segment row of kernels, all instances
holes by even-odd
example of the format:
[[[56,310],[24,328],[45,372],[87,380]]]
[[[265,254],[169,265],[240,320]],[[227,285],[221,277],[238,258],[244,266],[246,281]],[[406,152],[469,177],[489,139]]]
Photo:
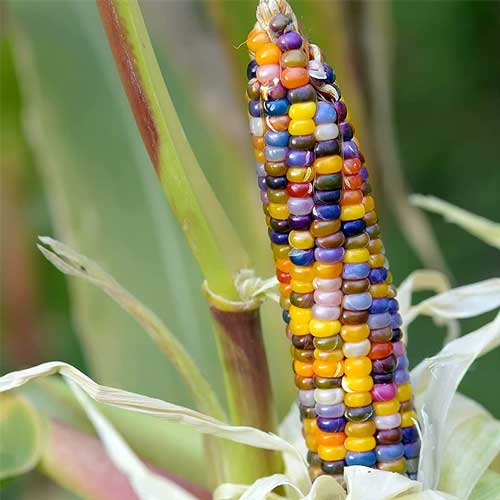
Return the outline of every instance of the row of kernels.
[[[359,172],[348,158],[343,165],[344,183],[341,204],[341,218],[346,235],[344,263],[345,267],[343,290],[345,294],[343,302],[344,340],[347,340],[344,347],[346,377],[344,383],[346,391],[345,403],[348,408],[346,415],[349,420],[346,430],[348,436],[344,446],[349,450],[346,459],[346,465],[361,465],[371,467],[376,463],[376,455],[374,450],[376,446],[374,435],[376,429],[373,420],[372,390],[373,382],[370,376],[372,368],[369,356],[371,345],[369,339],[369,329],[367,324],[368,312],[373,299],[369,293],[368,268],[369,253],[367,249],[368,238],[364,230],[364,225],[360,223],[365,213],[362,203],[363,195],[359,189],[360,183],[355,177]]]
[[[277,277],[280,282],[281,302],[284,309],[283,316],[292,341],[293,368],[298,389],[298,400],[306,443],[315,450],[314,439],[314,429],[308,422],[315,422],[313,373],[314,347],[311,336],[308,332],[310,318],[308,314],[312,305],[312,281],[315,274],[310,272],[308,252],[314,245],[314,240],[308,231],[310,223],[310,213],[313,207],[311,178],[308,169],[314,160],[314,153],[304,148],[297,149],[299,134],[304,128],[303,122],[315,114],[315,102],[289,104],[284,86],[281,82],[273,85],[274,99],[255,102],[249,103],[249,111],[255,115],[263,111],[266,115],[266,131],[264,154],[267,161],[282,162],[285,169],[281,170],[277,164],[267,164],[272,185],[267,182],[271,218],[270,237],[274,244],[290,245],[286,250],[287,256],[294,250],[294,258],[287,273],[277,270]],[[280,47],[264,41],[265,37],[256,35],[263,42],[252,46],[256,53],[256,63],[267,67],[255,69],[260,84],[269,84],[271,79],[279,75],[277,64],[281,57]],[[302,43],[300,36],[291,34],[293,49],[298,49]],[[290,83],[290,73],[282,72],[283,83]],[[296,63],[299,58],[294,57],[283,57],[284,62]],[[274,173],[279,174],[277,179],[272,178]],[[286,119],[278,118],[286,114]],[[289,150],[289,142],[293,147]]]
[[[315,290],[314,294],[315,302],[311,324],[311,333],[316,336],[316,352],[315,373],[321,377],[321,388],[318,383],[315,393],[317,420],[319,434],[317,438],[319,463],[323,472],[332,475],[342,474],[346,455],[345,440],[346,436],[344,431],[346,406],[344,400],[345,393],[341,386],[344,373],[344,354],[342,350],[341,326],[340,317],[343,294],[341,273],[344,254],[343,244],[345,239],[341,229],[339,204],[342,184],[342,159],[340,153],[339,131],[336,122],[338,116],[332,103],[319,102],[314,117],[316,146],[314,196],[315,207],[313,213],[315,219],[311,228],[316,243],[315,258],[318,266],[329,267],[336,272],[326,278],[319,271],[314,281]]]
[[[290,104],[286,98],[286,90],[279,82],[273,81],[273,72],[270,64],[277,62],[281,53],[280,49],[270,42],[268,35],[264,31],[254,30],[248,36],[247,43],[250,51],[255,54],[255,59],[250,62],[247,69],[247,75],[250,81],[247,87],[248,109],[250,116],[250,128],[255,151],[255,157],[258,162],[258,180],[269,229],[269,235],[276,265],[276,274],[279,284],[284,321],[288,322],[289,297],[291,292],[291,283],[289,254],[290,248],[288,244],[290,229],[288,222],[287,166],[285,161],[287,156],[289,135],[287,131],[289,122],[288,111]]]
[[[374,366],[374,371],[381,372],[373,375],[379,383],[374,385],[372,392],[376,419],[386,417],[393,420],[392,425],[400,424],[392,428],[380,429],[376,435],[378,468],[395,472],[406,472],[414,479],[417,470],[419,448],[418,435],[413,423],[414,413],[411,400],[411,388],[407,374],[407,359],[404,355],[404,347],[401,341],[401,318],[397,312],[398,308],[392,281],[380,236],[374,201],[371,195],[366,168],[362,167],[359,171],[363,177],[363,204],[365,211],[364,219],[370,239],[368,247],[370,252],[369,262],[370,266],[370,291],[374,300],[370,309],[370,323],[373,328],[370,334],[372,345],[370,356],[378,366]],[[359,168],[361,161],[353,167]],[[341,130],[347,128],[342,125]],[[407,426],[411,421],[411,427]]]

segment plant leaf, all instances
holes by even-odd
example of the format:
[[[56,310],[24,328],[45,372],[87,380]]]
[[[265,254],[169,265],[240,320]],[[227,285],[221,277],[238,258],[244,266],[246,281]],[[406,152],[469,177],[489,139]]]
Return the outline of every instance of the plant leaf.
[[[476,215],[452,204],[433,196],[428,196],[416,194],[410,197],[411,204],[443,216],[448,221],[456,224],[463,229],[494,247],[500,250],[500,224],[489,220],[481,216]]]
[[[348,493],[347,500],[360,500],[366,497],[366,493],[370,491],[370,500],[382,500],[391,499],[403,494],[418,493],[422,491],[422,485],[418,482],[399,474],[386,472],[359,466],[353,466],[344,468],[344,475],[346,480]]]
[[[493,500],[498,497],[500,490],[500,473],[491,470],[487,470],[476,485],[470,496],[470,500]]]
[[[305,460],[307,455],[307,448],[302,433],[302,427],[299,409],[295,401],[292,404],[288,413],[280,424],[278,434],[297,449]],[[290,460],[289,455],[284,455],[284,459],[286,475],[304,492],[309,485],[309,481],[305,483],[301,482],[302,474],[299,465],[296,460]]]
[[[149,463],[153,464],[163,471],[167,470],[178,477],[200,486],[207,487],[207,479],[204,467],[207,455],[207,450],[201,435],[178,423],[170,422],[147,415],[134,412],[128,412],[109,406],[103,405],[100,410],[126,440],[135,452]],[[40,378],[33,383],[25,385],[22,389],[22,394],[32,402],[42,414],[50,417],[51,421],[66,423],[78,432],[93,433],[93,427],[68,386],[61,377]],[[190,464],[189,470],[185,466],[185,462]],[[166,443],[159,447],[158,443]],[[47,460],[47,453],[43,458]]]
[[[45,426],[42,419],[34,407],[22,397],[12,394],[0,395],[1,412],[0,417],[0,480],[16,476],[28,472],[36,466],[41,456],[45,443]]]
[[[69,385],[78,400],[95,427],[109,457],[117,468],[128,478],[132,487],[141,500],[152,500],[166,498],[174,500],[195,500],[195,497],[185,490],[171,481],[149,470],[138,458],[111,424],[96,408],[77,384],[69,380]]]
[[[494,418],[482,407],[477,403],[463,396],[457,394],[451,405],[444,435],[444,451],[439,484],[439,488],[460,498],[468,498],[472,491],[491,463],[500,452],[500,422]]]
[[[417,400],[416,401],[423,430],[422,434],[422,448],[420,457],[419,478],[425,488],[433,488],[438,484],[440,467],[444,450],[444,442],[443,435],[451,403],[460,382],[470,366],[476,358],[500,345],[500,313],[494,320],[481,328],[469,334],[454,340],[446,345],[437,355],[425,359],[412,370],[411,376]]]
[[[325,475],[317,478],[308,492],[305,496],[299,487],[287,475],[279,474],[273,475],[259,479],[250,486],[228,484],[224,484],[218,487],[214,493],[214,500],[276,500],[285,498],[271,492],[276,488],[285,487],[288,492],[286,499],[309,500],[343,500],[347,497],[342,487],[333,477]]]
[[[100,22],[96,6],[91,2],[51,2],[47,3],[11,2],[9,33],[13,37],[16,68],[22,85],[26,132],[41,170],[57,231],[61,238],[86,254],[95,256],[132,293],[151,308],[178,334],[180,340],[222,399],[224,395],[222,375],[219,365],[213,362],[217,355],[206,304],[199,288],[203,278],[175,218],[166,202],[141,141],[115,69]],[[98,291],[81,282],[71,281],[73,312],[86,358],[92,374],[107,383],[190,405],[194,402],[183,382],[139,326]],[[67,40],[62,51],[61,39]],[[86,64],[74,64],[76,59]]]
[[[408,324],[406,318],[411,307],[412,301],[412,293],[425,290],[431,290],[435,292],[442,293],[448,291],[451,286],[448,278],[443,272],[432,270],[418,270],[411,273],[401,284],[398,288],[398,300],[403,321]],[[457,319],[445,319],[448,329],[447,334],[445,339],[445,343],[450,341],[455,338],[459,337],[460,333],[460,327]],[[407,342],[408,334],[405,328],[403,332],[405,344]],[[433,318],[438,325],[444,321],[440,318]]]
[[[199,408],[220,419],[226,419],[225,415],[216,397],[206,379],[200,372],[189,354],[155,313],[142,304],[113,278],[90,259],[80,254],[68,246],[56,240],[46,237],[41,237],[40,241],[53,251],[51,251],[39,244],[38,247],[45,257],[62,272],[68,275],[83,278],[102,290],[138,321],[174,366],[192,392]]]
[[[205,414],[183,407],[157,399],[118,389],[97,384],[91,379],[69,364],[61,362],[49,362],[31,368],[10,373],[0,377],[0,392],[11,390],[37,378],[57,373],[74,382],[93,399],[98,402],[118,408],[141,413],[151,415],[188,426],[201,433],[219,437],[250,446],[287,453],[294,457],[302,465],[303,477],[307,478],[308,474],[305,462],[299,452],[290,444],[278,436],[250,427],[229,425]]]
[[[99,0],[97,4],[126,91],[140,131],[154,167],[175,214],[188,239],[191,248],[211,288],[218,294],[234,300],[239,298],[233,286],[232,277],[240,269],[248,267],[248,257],[231,224],[208,183],[186,138],[157,62],[138,2],[134,0]]]
[[[498,308],[500,305],[500,278],[493,278],[487,280],[453,289],[429,298],[410,308],[405,315],[405,324],[408,325],[419,315],[426,315],[439,320],[444,320],[473,317]]]

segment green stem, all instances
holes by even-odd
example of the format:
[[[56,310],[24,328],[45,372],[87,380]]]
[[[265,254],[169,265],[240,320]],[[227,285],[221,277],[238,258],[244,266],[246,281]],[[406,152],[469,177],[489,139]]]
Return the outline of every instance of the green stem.
[[[226,214],[214,194],[188,142],[161,73],[137,0],[96,0],[113,55],[144,143],[164,191],[205,277],[214,291],[234,300],[239,298],[232,280],[233,275],[241,269],[248,266],[248,257]]]

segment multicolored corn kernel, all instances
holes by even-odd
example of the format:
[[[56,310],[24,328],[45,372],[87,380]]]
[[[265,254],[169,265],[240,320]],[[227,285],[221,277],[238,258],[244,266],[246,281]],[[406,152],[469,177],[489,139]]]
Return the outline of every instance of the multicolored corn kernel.
[[[345,466],[362,465],[417,476],[419,445],[404,345],[401,341],[401,324],[395,290],[382,241],[364,158],[358,147],[354,127],[347,120],[347,107],[342,101],[332,68],[323,61],[321,51],[300,33],[294,15],[284,1],[285,11],[258,15],[259,22],[248,36],[247,44],[252,58],[247,70],[249,81],[247,89],[249,120],[257,167],[258,180],[279,282],[286,332],[291,341],[292,362],[312,478],[322,474],[341,475]]]

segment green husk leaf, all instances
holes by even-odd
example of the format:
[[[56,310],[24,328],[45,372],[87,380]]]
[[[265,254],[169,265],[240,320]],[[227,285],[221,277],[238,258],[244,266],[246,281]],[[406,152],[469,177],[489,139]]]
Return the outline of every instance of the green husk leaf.
[[[464,499],[468,498],[472,491],[491,463],[500,452],[500,422],[493,417],[482,407],[478,403],[458,394],[451,405],[444,438],[444,451],[439,484],[440,489]],[[463,453],[466,446],[467,452]]]
[[[157,399],[118,389],[97,384],[91,379],[69,364],[61,362],[49,362],[28,369],[10,373],[0,378],[0,392],[8,391],[23,385],[31,380],[57,373],[74,382],[94,400],[107,405],[139,413],[151,415],[188,426],[200,433],[219,437],[250,446],[270,450],[279,451],[290,454],[302,465],[302,474],[305,481],[308,476],[306,464],[299,452],[290,444],[278,436],[251,427],[239,426],[231,426],[212,417],[196,411]]]
[[[33,405],[23,398],[13,394],[2,394],[0,398],[0,480],[20,475],[28,472],[36,466],[41,456],[45,443],[45,424]]]
[[[195,500],[194,496],[173,482],[153,472],[139,459],[112,425],[96,408],[78,385],[69,380],[69,385],[81,405],[92,422],[106,450],[109,457],[117,468],[128,478],[133,489],[141,500],[152,500],[156,498],[168,498],[174,500]]]
[[[457,388],[468,369],[475,359],[500,345],[500,313],[494,320],[474,332],[454,340],[446,345],[437,355],[424,360],[412,370],[411,376],[416,396],[416,404],[419,411],[419,419],[422,426],[422,448],[420,457],[419,479],[423,484],[425,488],[435,488],[439,481],[440,466],[445,448],[444,439],[444,434],[451,404]]]
[[[444,217],[447,221],[457,225],[495,248],[500,249],[500,223],[494,222],[486,218],[479,216],[447,202],[436,197],[416,194],[409,197],[412,204],[424,209],[438,214]]]
[[[492,470],[486,470],[485,472],[476,485],[472,492],[470,496],[470,500],[497,500],[500,496],[500,473],[496,472]]]
[[[206,379],[197,368],[196,364],[182,345],[156,314],[145,306],[126,290],[111,276],[90,259],[80,254],[68,246],[49,237],[41,237],[40,241],[49,248],[38,245],[39,249],[48,260],[63,273],[84,279],[102,290],[127,312],[137,320],[154,341],[167,358],[174,366],[192,392],[199,408],[220,419],[226,418],[215,394]]]
[[[238,300],[238,296],[233,284],[233,275],[240,269],[248,267],[248,257],[227,216],[220,205],[202,171],[186,137],[157,62],[138,2],[134,0],[99,0],[98,5],[112,50],[140,130],[164,191],[185,234],[192,250],[211,289],[229,299]]]

